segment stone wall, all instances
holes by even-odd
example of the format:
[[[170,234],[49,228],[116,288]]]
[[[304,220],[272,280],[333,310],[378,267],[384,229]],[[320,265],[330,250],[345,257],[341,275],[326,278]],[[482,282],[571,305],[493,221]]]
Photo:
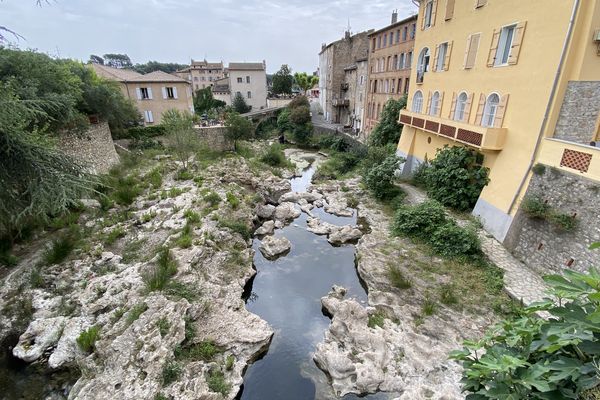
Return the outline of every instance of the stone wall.
[[[226,138],[226,134],[227,128],[222,126],[218,126],[216,127],[200,127],[195,129],[199,136],[202,142],[206,144],[210,149],[217,151],[230,151],[234,150],[233,141]]]
[[[115,149],[108,123],[102,122],[98,124],[92,124],[87,131],[81,134],[77,134],[69,133],[60,135],[58,145],[59,149],[68,155],[81,162],[89,166],[90,172],[98,174],[107,173],[111,167],[119,162],[119,157]]]
[[[316,125],[313,130],[313,135],[317,138],[320,136],[331,135],[343,138],[350,146],[365,146],[365,144],[360,140],[359,136],[346,133],[332,127]]]
[[[569,81],[561,109],[554,136],[556,138],[587,145],[596,138],[597,121],[600,115],[600,81]]]
[[[600,241],[600,208],[598,202],[600,195],[600,184],[582,177],[555,168],[545,167],[545,171],[541,174],[534,174],[525,196],[536,196],[547,202],[553,210],[572,215],[576,214],[578,225],[574,232],[561,232],[546,220],[534,220],[527,216],[523,211],[519,210],[511,227],[505,245],[519,258],[528,265],[541,273],[556,272],[568,268],[583,272],[592,266],[600,266],[600,251],[589,250],[589,246],[594,242]]]

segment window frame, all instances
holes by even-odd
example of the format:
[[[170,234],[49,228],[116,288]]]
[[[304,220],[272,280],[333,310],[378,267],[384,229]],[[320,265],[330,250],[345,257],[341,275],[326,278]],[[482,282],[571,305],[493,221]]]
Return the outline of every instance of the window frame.
[[[514,43],[516,31],[518,26],[519,22],[514,22],[501,26],[498,39],[498,43],[494,57],[494,63],[493,67],[503,67],[511,65],[508,62],[511,56],[512,51],[512,47]],[[512,34],[510,44],[505,43],[504,47],[501,46],[501,42],[503,33],[506,29],[513,27]],[[505,51],[508,47],[508,51],[506,61],[501,63],[498,62],[499,58],[498,56],[501,51]]]
[[[440,102],[441,98],[440,91],[436,90],[432,93],[431,98],[431,100],[429,106],[429,110],[427,110],[427,114],[431,116],[438,116],[439,112],[440,112],[441,106]]]
[[[419,53],[416,70],[417,74],[416,79],[418,83],[423,83],[424,79],[424,75],[429,71],[429,67],[431,56],[431,50],[426,46],[421,49]],[[419,74],[423,75],[419,78]]]
[[[469,96],[467,92],[465,91],[461,91],[456,98],[456,103],[455,107],[454,114],[452,117],[453,120],[459,122],[464,122],[466,109],[466,106],[469,100]],[[462,111],[459,105],[461,104],[461,100],[460,99],[463,94],[465,96],[464,101],[464,103],[462,103]],[[459,119],[459,112],[462,114]]]
[[[423,20],[423,29],[427,29],[431,27],[432,26],[432,22],[433,10],[434,0],[427,0],[427,1],[424,8],[423,15],[424,22]]]
[[[415,113],[422,113],[423,103],[423,93],[421,90],[417,90],[413,95],[413,97],[411,101],[411,111]],[[417,98],[417,94],[418,95],[420,96],[418,100],[420,101],[416,102]]]
[[[441,72],[445,71],[444,69],[445,59],[447,55],[448,52],[449,42],[447,41],[439,44],[438,51],[435,68],[435,72]],[[441,51],[441,50],[442,50],[442,45],[444,49],[443,55]],[[440,64],[441,61],[441,66]]]
[[[495,128],[495,122],[499,106],[502,100],[502,96],[497,92],[491,92],[486,98],[483,110],[482,118],[481,122],[481,126],[489,128]],[[490,111],[490,98],[495,95],[499,101],[495,105],[493,111],[493,115]],[[487,121],[491,118],[492,123],[488,125]]]

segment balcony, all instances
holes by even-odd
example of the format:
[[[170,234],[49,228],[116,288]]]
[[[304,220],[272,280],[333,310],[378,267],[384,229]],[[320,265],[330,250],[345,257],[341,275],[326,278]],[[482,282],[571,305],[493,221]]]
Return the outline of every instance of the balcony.
[[[405,125],[414,127],[419,129],[475,148],[479,150],[502,150],[505,141],[507,128],[495,128],[479,126],[442,118],[414,112],[406,110],[401,110],[399,122]]]
[[[350,100],[348,99],[333,99],[333,106],[336,107],[348,107],[350,104]]]
[[[537,161],[543,164],[583,176],[596,182],[600,182],[600,147],[590,146],[554,138],[545,138],[541,144]]]

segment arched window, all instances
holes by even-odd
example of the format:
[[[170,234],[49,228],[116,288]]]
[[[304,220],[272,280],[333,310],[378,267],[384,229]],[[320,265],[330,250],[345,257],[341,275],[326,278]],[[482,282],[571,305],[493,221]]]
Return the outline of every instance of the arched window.
[[[429,71],[430,53],[429,48],[425,47],[420,51],[417,68],[417,83],[423,83],[425,73]]]
[[[488,97],[485,104],[482,122],[482,126],[489,127],[493,127],[495,120],[498,107],[500,102],[500,98],[498,94],[492,92]]]
[[[461,92],[458,97],[456,101],[455,110],[454,114],[453,119],[457,121],[464,121],[465,118],[466,104],[468,100],[468,96],[465,92]]]
[[[440,106],[440,93],[437,91],[435,91],[432,96],[430,106],[428,111],[429,115],[433,116],[437,116],[439,112]]]
[[[412,107],[412,111],[417,113],[421,113],[422,111],[423,101],[423,97],[422,92],[418,89],[413,96]]]

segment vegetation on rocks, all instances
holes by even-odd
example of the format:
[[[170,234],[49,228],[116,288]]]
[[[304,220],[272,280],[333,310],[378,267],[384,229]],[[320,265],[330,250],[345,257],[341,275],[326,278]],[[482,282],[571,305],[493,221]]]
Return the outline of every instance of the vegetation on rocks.
[[[164,126],[166,134],[168,135],[171,149],[182,164],[184,170],[187,169],[189,160],[192,155],[199,150],[199,142],[193,127],[194,122],[193,117],[190,113],[173,109],[165,112],[162,117],[162,126]]]
[[[277,121],[278,130],[282,133],[290,133],[297,144],[302,145],[308,145],[311,141],[313,130],[310,113],[310,104],[308,100],[305,96],[298,96],[291,101],[285,109],[280,112]]]
[[[225,125],[227,129],[226,135],[228,139],[233,141],[234,145],[234,150],[237,151],[238,149],[238,141],[243,140],[249,139],[253,137],[254,129],[252,122],[237,113],[228,113],[227,117],[225,121]]]
[[[81,349],[85,352],[92,352],[95,348],[95,343],[99,337],[100,329],[98,326],[92,326],[86,330],[81,333],[77,339],[77,343]]]
[[[164,247],[159,250],[155,267],[146,273],[143,278],[149,291],[159,291],[165,289],[169,281],[177,272],[177,264],[172,255],[169,248]]]
[[[560,212],[549,205],[548,202],[537,196],[527,196],[522,201],[520,209],[529,217],[533,219],[544,220],[548,221],[551,224],[559,231],[568,232],[574,231],[577,227],[578,221],[574,214],[568,214]]]

